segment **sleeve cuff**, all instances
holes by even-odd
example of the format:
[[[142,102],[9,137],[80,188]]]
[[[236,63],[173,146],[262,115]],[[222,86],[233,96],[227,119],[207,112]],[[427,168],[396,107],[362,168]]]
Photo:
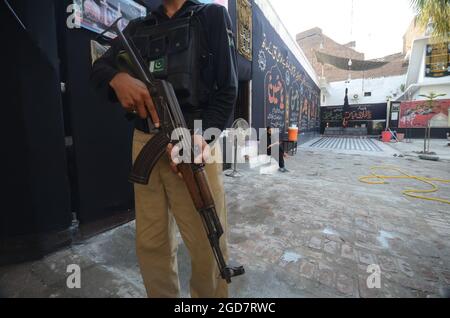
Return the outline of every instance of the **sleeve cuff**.
[[[108,71],[108,73],[105,77],[105,83],[106,87],[105,88],[107,91],[107,95],[108,99],[112,102],[117,102],[118,100],[116,95],[114,91],[110,85],[111,80],[120,72],[116,70],[110,70],[112,71]]]

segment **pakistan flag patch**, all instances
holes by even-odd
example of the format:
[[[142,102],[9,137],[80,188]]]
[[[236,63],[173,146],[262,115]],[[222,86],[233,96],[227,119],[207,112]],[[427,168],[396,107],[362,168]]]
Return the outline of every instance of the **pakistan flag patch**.
[[[164,58],[161,58],[156,60],[150,61],[149,69],[151,73],[157,73],[164,72],[166,68],[166,62]]]

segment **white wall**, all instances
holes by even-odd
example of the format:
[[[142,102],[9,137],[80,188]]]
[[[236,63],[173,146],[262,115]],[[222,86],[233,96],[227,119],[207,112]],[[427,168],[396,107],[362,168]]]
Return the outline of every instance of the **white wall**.
[[[413,99],[416,100],[425,100],[426,98],[419,96],[422,95],[428,95],[432,92],[438,94],[446,94],[446,96],[440,97],[437,99],[450,99],[450,85],[448,84],[440,84],[442,85],[437,85],[423,86],[413,95]]]
[[[424,37],[415,40],[413,46],[407,75],[407,79],[406,83],[408,87],[415,84],[426,84],[424,85],[434,84],[438,85],[441,84],[445,84],[450,85],[450,76],[438,78],[425,77],[426,46],[429,42],[429,37]]]
[[[352,80],[347,85],[346,81],[332,82],[328,84],[325,95],[325,102],[322,100],[321,106],[337,106],[344,104],[345,88],[348,87],[349,91],[349,104],[366,104],[385,103],[387,100],[387,96],[394,96],[394,94],[401,95],[401,85],[405,83],[406,77],[404,74],[399,76],[386,77],[369,79],[358,79]],[[371,96],[369,98],[364,96],[364,92],[371,92]],[[358,100],[354,99],[354,94],[358,94]]]

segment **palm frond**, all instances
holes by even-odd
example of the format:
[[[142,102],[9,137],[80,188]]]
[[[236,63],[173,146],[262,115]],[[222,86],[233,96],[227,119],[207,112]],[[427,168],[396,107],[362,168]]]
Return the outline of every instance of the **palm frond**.
[[[411,0],[411,5],[417,15],[417,21],[421,26],[426,27],[431,20],[434,26],[433,37],[439,40],[448,40],[450,32],[450,0]]]

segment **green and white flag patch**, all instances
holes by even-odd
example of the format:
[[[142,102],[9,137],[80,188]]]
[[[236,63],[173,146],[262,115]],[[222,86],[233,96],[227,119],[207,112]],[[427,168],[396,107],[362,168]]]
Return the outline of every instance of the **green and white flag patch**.
[[[149,69],[151,73],[159,73],[165,71],[166,67],[166,63],[164,58],[161,58],[156,60],[150,61]]]

